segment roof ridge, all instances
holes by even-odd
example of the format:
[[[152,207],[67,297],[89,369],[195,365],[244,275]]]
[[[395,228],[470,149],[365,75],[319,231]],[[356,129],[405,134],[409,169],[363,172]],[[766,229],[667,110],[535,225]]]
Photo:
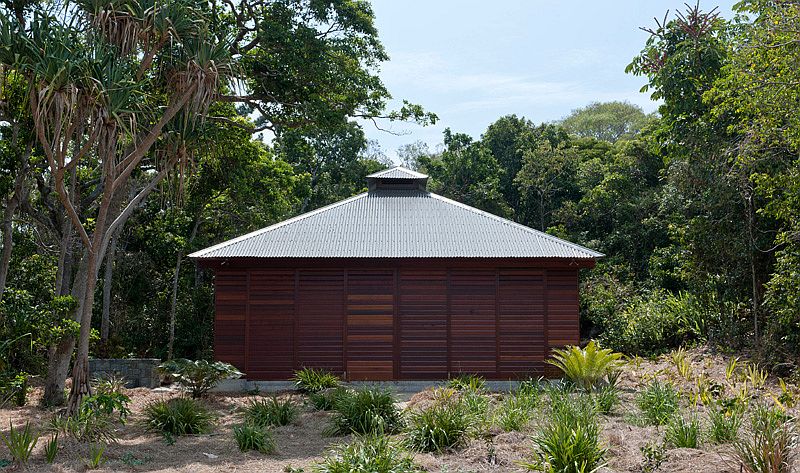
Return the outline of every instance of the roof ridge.
[[[193,258],[202,257],[204,254],[224,248],[230,245],[238,243],[282,227],[305,219],[312,216],[326,211],[331,209],[359,199],[369,195],[365,192],[348,198],[293,217],[269,226],[217,244],[212,246],[195,252],[188,255],[189,258]]]
[[[430,196],[444,202],[464,209],[482,216],[487,217],[513,227],[518,228],[558,244],[581,251],[590,253],[595,257],[601,257],[606,255],[599,252],[554,236],[510,220],[482,210],[445,197],[429,191]]]
[[[371,174],[367,175],[366,178],[380,178],[394,171],[399,171],[411,177],[411,178],[420,179],[428,178],[429,176],[425,174],[409,169],[400,165],[398,165],[393,167],[381,170]]]

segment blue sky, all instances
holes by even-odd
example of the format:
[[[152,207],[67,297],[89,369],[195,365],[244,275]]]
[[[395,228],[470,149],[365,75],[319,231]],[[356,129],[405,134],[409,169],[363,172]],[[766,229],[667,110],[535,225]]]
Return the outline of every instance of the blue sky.
[[[488,125],[503,115],[517,114],[538,122],[558,120],[574,109],[595,101],[625,100],[641,106],[648,113],[658,106],[638,90],[645,82],[643,78],[625,74],[624,68],[641,49],[648,35],[638,27],[654,25],[653,17],[663,18],[665,12],[685,8],[682,1],[644,0],[580,1],[502,0],[492,2],[473,0],[372,0],[379,34],[391,60],[381,66],[380,75],[395,98],[410,100],[437,114],[441,120],[434,126],[422,127],[405,123],[383,124],[401,136],[382,132],[369,123],[364,124],[368,137],[376,141],[388,156],[394,157],[399,145],[421,140],[433,147],[441,142],[442,132],[446,127],[478,138]],[[700,5],[705,10],[718,5],[723,16],[730,19],[733,1],[704,1]]]

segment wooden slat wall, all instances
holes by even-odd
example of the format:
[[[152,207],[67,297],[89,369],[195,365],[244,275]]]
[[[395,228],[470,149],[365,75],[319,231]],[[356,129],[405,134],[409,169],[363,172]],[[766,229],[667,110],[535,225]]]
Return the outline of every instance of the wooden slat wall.
[[[545,312],[544,270],[499,270],[498,304],[499,316],[498,341],[498,371],[500,376],[511,378],[522,375],[544,375],[545,339],[544,320]]]
[[[256,379],[287,379],[293,374],[294,366],[293,345],[295,272],[288,270],[277,270],[273,271],[250,271],[248,323],[249,335],[247,341],[247,365],[246,370],[248,377]]]
[[[352,380],[391,380],[394,374],[394,303],[395,283],[393,270],[348,270],[347,275],[347,290],[346,369],[348,378]]]
[[[308,270],[300,270],[297,278],[296,301],[296,311],[295,364],[296,368],[307,367],[324,368],[340,375],[345,371],[343,356],[344,340],[344,294],[344,270]]]
[[[449,295],[450,329],[450,373],[474,373],[489,376],[495,375],[497,370],[496,292],[497,271],[475,270],[451,270],[449,277],[450,282]]]
[[[232,364],[243,371],[245,364],[244,344],[246,330],[247,286],[248,273],[246,271],[218,271],[215,279],[216,297],[216,310],[214,330],[215,358],[219,360]]]
[[[325,368],[337,373],[347,373],[348,379],[441,379],[460,372],[480,374],[488,378],[511,379],[544,373],[544,361],[550,348],[579,343],[578,296],[578,269],[494,268],[489,267],[470,269],[417,266],[379,269],[280,269],[218,270],[216,277],[215,354],[217,359],[231,363],[246,372],[248,379],[286,379],[303,366]]]
[[[400,269],[399,274],[398,295],[399,333],[399,379],[442,379],[447,377],[447,363],[448,359],[447,342],[447,270],[412,270]]]

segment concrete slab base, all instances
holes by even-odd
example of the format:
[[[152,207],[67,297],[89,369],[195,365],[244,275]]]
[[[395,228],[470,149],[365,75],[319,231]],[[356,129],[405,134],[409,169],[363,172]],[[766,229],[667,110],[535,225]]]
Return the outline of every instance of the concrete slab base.
[[[256,381],[241,379],[236,380],[223,380],[211,391],[216,392],[241,392],[256,391],[270,393],[296,389],[292,381]],[[447,381],[413,380],[404,380],[402,381],[355,381],[343,383],[344,386],[355,387],[373,386],[385,388],[397,393],[415,393],[431,387],[445,385]],[[518,386],[519,381],[508,381],[486,380],[487,389],[497,392],[513,390]]]

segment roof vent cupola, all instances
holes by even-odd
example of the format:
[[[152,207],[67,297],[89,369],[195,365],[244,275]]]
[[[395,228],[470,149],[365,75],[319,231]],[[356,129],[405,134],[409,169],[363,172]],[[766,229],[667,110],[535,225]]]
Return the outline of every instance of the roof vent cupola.
[[[368,188],[371,193],[377,190],[403,190],[426,191],[428,176],[424,174],[399,166],[398,166],[371,174],[367,176]]]

